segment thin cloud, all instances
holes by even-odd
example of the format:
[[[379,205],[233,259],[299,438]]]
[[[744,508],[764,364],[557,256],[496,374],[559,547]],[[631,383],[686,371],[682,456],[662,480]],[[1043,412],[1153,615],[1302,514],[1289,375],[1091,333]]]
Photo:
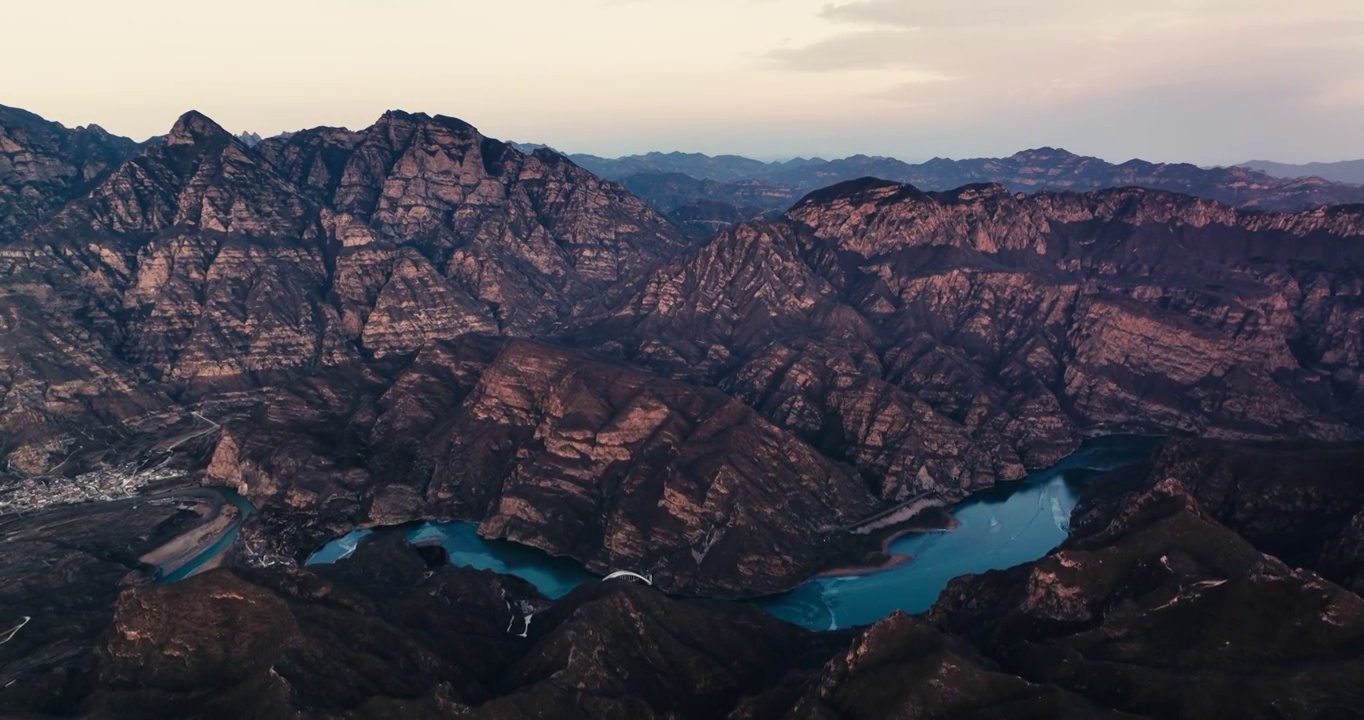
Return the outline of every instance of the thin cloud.
[[[776,48],[764,55],[768,65],[795,73],[845,74],[862,82],[863,117],[875,116],[886,133],[897,126],[948,145],[970,144],[971,138],[1015,138],[1005,143],[1075,145],[1076,149],[1129,148],[1158,157],[1232,161],[1256,148],[1317,148],[1311,154],[1330,157],[1330,143],[1359,146],[1347,130],[1364,96],[1364,3],[1328,0],[1290,5],[1251,0],[1155,0],[1137,5],[1050,0],[1022,3],[1015,0],[861,0],[824,6],[816,15],[829,23],[829,34],[801,45]]]
[[[952,2],[937,0],[914,1],[902,0],[861,0],[857,2],[825,5],[819,15],[834,22],[906,28],[960,27],[968,26],[1036,24],[1079,11],[1092,10],[1096,4],[1091,0],[1052,0],[1041,2],[1020,2],[1016,0],[956,0]]]
[[[1318,0],[1314,3],[1284,3],[1280,0],[1146,0],[1140,3],[1100,2],[1093,0],[857,0],[824,5],[819,16],[840,23],[906,28],[992,27],[1031,27],[1060,24],[1078,27],[1091,27],[1134,21],[1153,23],[1252,22],[1259,18],[1274,18],[1276,22],[1339,17],[1354,0]]]
[[[931,82],[952,79],[948,74],[928,69],[916,58],[915,45],[923,39],[922,34],[914,30],[866,30],[837,35],[809,45],[778,48],[766,53],[766,59],[781,68],[803,72],[825,72],[859,70],[895,70],[900,82]]]

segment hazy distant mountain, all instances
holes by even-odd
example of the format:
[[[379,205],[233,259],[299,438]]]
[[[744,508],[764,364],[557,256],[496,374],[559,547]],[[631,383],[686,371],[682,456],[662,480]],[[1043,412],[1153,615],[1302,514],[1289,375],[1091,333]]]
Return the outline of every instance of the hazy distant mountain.
[[[746,180],[727,182],[696,178],[680,172],[641,172],[619,180],[624,187],[673,220],[705,234],[711,234],[734,223],[755,218],[786,208],[798,194],[798,190],[790,186],[758,180]]]
[[[826,160],[799,158],[782,162],[766,162],[735,155],[710,156],[698,153],[652,152],[647,154],[610,159],[588,154],[569,154],[571,160],[602,178],[618,180],[640,173],[681,173],[698,179],[724,182],[765,178],[777,173],[822,165]]]
[[[1203,168],[1187,163],[1168,164],[1133,159],[1120,164],[1046,147],[1023,151],[1006,158],[951,159],[937,158],[915,165],[892,158],[860,155],[831,161],[802,160],[785,163],[764,163],[743,159],[657,153],[611,161],[573,159],[594,172],[608,175],[624,168],[647,165],[650,159],[666,159],[671,170],[645,170],[619,178],[632,191],[665,213],[692,201],[726,203],[737,208],[754,207],[762,211],[782,210],[810,192],[843,181],[872,177],[911,184],[923,190],[940,191],[975,183],[998,183],[1013,191],[1086,191],[1129,186],[1178,192],[1220,201],[1238,207],[1293,211],[1326,205],[1364,203],[1364,188],[1315,178],[1282,178],[1245,167]],[[714,181],[719,168],[752,170],[751,175],[726,182]],[[689,165],[710,173],[709,179],[682,169]],[[678,180],[677,172],[697,179],[690,183]]]
[[[1016,191],[1032,192],[1044,190],[1086,191],[1128,186],[1172,191],[1212,199],[1240,207],[1291,210],[1323,205],[1364,202],[1364,189],[1310,178],[1283,179],[1245,168],[1202,168],[1186,163],[1163,164],[1136,159],[1117,164],[1055,148],[1046,147],[1022,151],[1006,158],[952,159],[936,158],[915,166],[888,158],[852,157],[804,170],[794,170],[773,175],[770,179],[810,190],[836,182],[870,176],[910,183],[923,190],[946,190],[973,183],[994,182]]]
[[[1290,164],[1259,160],[1244,163],[1240,166],[1250,168],[1281,178],[1316,177],[1333,182],[1357,184],[1364,184],[1364,159],[1325,163]]]

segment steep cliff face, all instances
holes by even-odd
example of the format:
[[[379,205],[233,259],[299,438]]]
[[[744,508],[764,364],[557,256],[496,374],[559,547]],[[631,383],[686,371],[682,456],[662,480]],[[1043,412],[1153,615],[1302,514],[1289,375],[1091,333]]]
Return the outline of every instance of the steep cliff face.
[[[698,388],[590,360],[579,354],[528,341],[470,341],[451,346],[432,345],[384,384],[349,386],[321,377],[289,393],[278,393],[247,419],[227,422],[208,471],[209,479],[234,485],[260,505],[296,508],[300,527],[309,513],[317,513],[314,543],[355,524],[394,524],[425,517],[479,520],[481,533],[576,558],[603,575],[620,567],[653,574],[660,587],[693,593],[732,595],[763,593],[791,587],[832,561],[846,539],[841,529],[872,513],[878,504],[861,480],[719,391]],[[294,554],[315,549],[307,543],[282,550]]]
[[[619,187],[607,185],[549,152],[525,156],[453,119],[392,112],[361,133],[317,129],[270,140],[252,150],[201,114],[184,115],[164,140],[154,144],[30,235],[30,244],[49,248],[108,304],[121,306],[126,356],[182,381],[205,380],[352,361],[361,350],[376,355],[412,352],[425,341],[474,332],[528,332],[571,317],[578,302],[682,246],[681,233]]]
[[[908,186],[868,179],[813,193],[778,221],[743,224],[658,269],[606,304],[587,337],[600,348],[679,376],[717,383],[834,457],[854,463],[891,500],[927,490],[957,495],[1059,460],[1085,435],[1107,432],[1194,433],[1226,438],[1349,438],[1361,417],[1358,362],[1364,215],[1347,207],[1291,214],[1245,212],[1207,200],[1134,189],[1072,194],[1015,195],[998,186],[969,186],[950,193],[924,193]]]
[[[136,152],[138,144],[128,139],[112,135],[96,125],[71,129],[22,110],[0,105],[0,242],[13,238],[21,231],[41,220],[63,204],[81,195],[103,176]]]
[[[572,318],[581,302],[683,246],[685,234],[617,186],[605,183],[550,152],[522,155],[454,119],[393,112],[362,132],[320,129],[268,140],[251,149],[202,114],[191,112],[130,159],[110,169],[88,169],[89,183],[42,189],[52,210],[3,249],[4,379],[8,451],[23,474],[47,473],[75,450],[99,446],[108,427],[144,415],[184,416],[167,397],[188,390],[195,396],[276,383],[313,368],[337,368],[414,352],[426,343],[472,333],[531,334]],[[27,159],[7,172],[18,177],[60,175],[67,170],[35,171]],[[5,138],[38,133],[4,117]]]
[[[605,287],[684,247],[680,231],[619,186],[601,181],[553,152],[542,150],[526,155],[505,144],[485,137],[459,119],[389,111],[371,127],[359,133],[330,129],[311,130],[260,143],[260,152],[283,174],[331,211],[326,220],[334,240],[350,249],[380,243],[414,248],[463,293],[483,303],[501,326],[513,332],[543,331],[571,316],[576,304]]]

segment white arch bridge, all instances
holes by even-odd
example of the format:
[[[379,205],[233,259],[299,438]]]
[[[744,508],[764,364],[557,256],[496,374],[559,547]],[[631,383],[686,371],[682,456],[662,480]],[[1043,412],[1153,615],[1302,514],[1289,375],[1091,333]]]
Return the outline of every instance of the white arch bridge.
[[[619,578],[625,578],[637,580],[651,586],[653,585],[652,575],[645,576],[631,571],[621,570],[617,570],[604,577],[603,581]]]

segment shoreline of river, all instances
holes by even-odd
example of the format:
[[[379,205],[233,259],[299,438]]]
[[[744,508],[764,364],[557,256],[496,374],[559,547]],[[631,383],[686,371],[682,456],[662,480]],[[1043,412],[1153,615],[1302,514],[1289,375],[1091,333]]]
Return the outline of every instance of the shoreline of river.
[[[937,510],[947,513],[946,522],[932,526],[903,526],[884,534],[880,541],[880,553],[886,556],[882,562],[871,564],[857,564],[831,567],[816,573],[812,578],[847,578],[868,576],[896,568],[914,561],[914,555],[890,552],[891,544],[904,537],[915,534],[940,533],[950,532],[960,527],[960,522],[942,507],[931,507],[923,510],[921,515]],[[908,523],[918,518],[917,514],[904,522]]]
[[[871,623],[892,611],[923,612],[953,577],[1008,567],[1040,557],[1064,540],[1068,530],[1065,516],[1058,520],[1057,507],[1066,514],[1074,506],[1076,487],[1084,478],[1139,461],[1146,451],[1144,439],[1125,436],[1093,442],[1052,467],[1031,472],[1028,479],[975,493],[950,506],[922,508],[920,512],[861,537],[861,563],[852,557],[854,545],[843,563],[835,562],[788,592],[749,599],[776,617],[816,631]],[[583,582],[600,579],[570,558],[559,558],[528,547],[480,537],[475,523],[445,523],[458,528],[440,528],[439,524],[415,519],[390,528],[407,534],[410,541],[434,540],[450,553],[450,563],[523,577],[551,599],[565,595]],[[308,557],[307,563],[336,561],[361,530],[334,539]],[[433,530],[439,539],[418,537]]]

